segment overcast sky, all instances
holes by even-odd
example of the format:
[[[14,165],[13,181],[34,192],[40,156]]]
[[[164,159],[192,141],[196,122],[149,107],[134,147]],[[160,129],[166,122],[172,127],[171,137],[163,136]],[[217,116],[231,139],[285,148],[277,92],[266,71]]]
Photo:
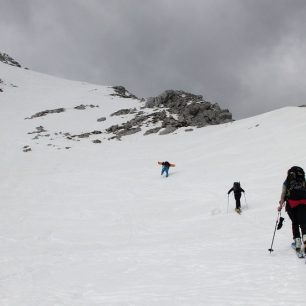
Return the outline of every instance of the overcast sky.
[[[177,89],[203,95],[205,100],[219,103],[222,108],[229,108],[235,119],[251,116],[284,106],[306,104],[306,0],[300,0],[48,0],[0,0],[0,51],[5,52],[30,69],[62,77],[105,85],[122,85],[139,97],[155,96],[167,89]]]

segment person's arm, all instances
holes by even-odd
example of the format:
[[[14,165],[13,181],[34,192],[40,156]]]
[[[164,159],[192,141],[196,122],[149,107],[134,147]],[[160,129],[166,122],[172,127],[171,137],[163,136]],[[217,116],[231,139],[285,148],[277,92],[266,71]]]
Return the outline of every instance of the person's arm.
[[[244,189],[240,188],[243,193],[245,192]]]
[[[283,184],[282,189],[281,196],[279,202],[278,211],[281,211],[285,204],[285,200],[286,192],[287,189],[285,184]]]
[[[233,190],[233,188],[231,188],[228,192],[229,195]]]

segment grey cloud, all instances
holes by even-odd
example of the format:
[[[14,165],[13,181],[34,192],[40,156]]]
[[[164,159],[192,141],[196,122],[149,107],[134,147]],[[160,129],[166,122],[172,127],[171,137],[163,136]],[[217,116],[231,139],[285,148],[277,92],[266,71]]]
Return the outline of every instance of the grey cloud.
[[[152,1],[134,0],[55,0],[51,1],[39,0],[0,0],[0,32],[3,50],[34,70],[74,79],[108,85],[122,84],[137,95],[146,97],[156,95],[165,89],[180,89],[202,94],[208,99],[230,109],[236,118],[253,115],[282,106],[304,104],[306,95],[306,84],[300,81],[305,78],[306,65],[301,56],[305,46],[304,30],[306,25],[306,2],[301,0],[188,0],[156,0]]]

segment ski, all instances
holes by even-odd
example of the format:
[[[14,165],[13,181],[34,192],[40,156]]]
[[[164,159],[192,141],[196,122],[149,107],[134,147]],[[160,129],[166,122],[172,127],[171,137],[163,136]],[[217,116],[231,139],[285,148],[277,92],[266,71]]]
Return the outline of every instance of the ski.
[[[295,250],[297,257],[301,259],[305,257],[305,255],[302,250],[298,251],[296,251],[296,247],[295,242],[292,242],[291,247]]]

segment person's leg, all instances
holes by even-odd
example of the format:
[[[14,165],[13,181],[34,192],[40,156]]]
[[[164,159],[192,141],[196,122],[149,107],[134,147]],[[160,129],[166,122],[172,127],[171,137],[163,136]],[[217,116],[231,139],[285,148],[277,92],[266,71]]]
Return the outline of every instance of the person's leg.
[[[306,246],[306,205],[302,204],[296,208],[297,214],[297,216],[298,222],[302,232],[302,238],[305,248]]]
[[[161,174],[162,176],[165,171],[165,167],[162,167],[162,168]]]
[[[167,178],[169,174],[169,168],[167,168],[165,169],[166,175]]]
[[[293,240],[295,240],[297,238],[301,238],[299,226],[299,222],[298,222],[296,214],[294,209],[293,209],[288,205],[290,204],[286,204],[286,211],[292,223],[292,230]]]
[[[239,196],[235,196],[236,204],[236,209],[240,209],[241,207],[241,205],[240,201],[241,195]]]

